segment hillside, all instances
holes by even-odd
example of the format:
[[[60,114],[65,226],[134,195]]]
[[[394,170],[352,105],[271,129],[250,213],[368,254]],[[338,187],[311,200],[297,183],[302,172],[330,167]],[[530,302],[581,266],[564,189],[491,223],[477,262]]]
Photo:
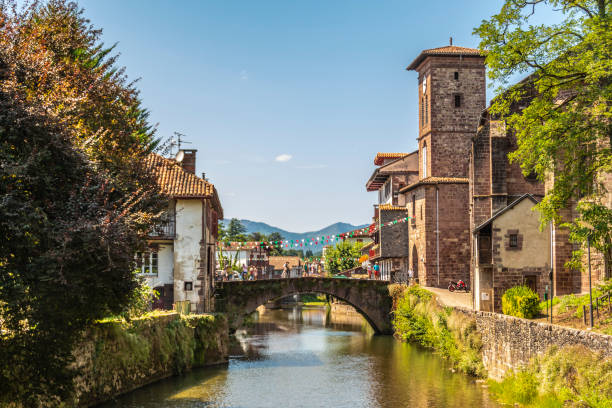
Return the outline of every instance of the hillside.
[[[351,231],[357,229],[366,227],[369,224],[356,225],[340,222],[335,223],[319,230],[300,233],[291,232],[277,227],[275,227],[263,222],[259,222],[243,219],[239,219],[243,226],[244,225],[247,230],[247,234],[258,232],[267,235],[274,232],[280,233],[284,239],[297,240],[306,239],[322,235],[326,236],[336,235],[340,233]],[[230,221],[228,218],[221,221],[225,227]],[[311,249],[319,249],[314,244]]]

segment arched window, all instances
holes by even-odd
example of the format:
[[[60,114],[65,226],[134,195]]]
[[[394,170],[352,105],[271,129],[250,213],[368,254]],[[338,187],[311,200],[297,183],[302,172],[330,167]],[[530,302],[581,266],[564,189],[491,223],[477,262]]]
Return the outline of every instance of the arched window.
[[[427,146],[425,143],[422,148],[422,176],[423,174],[422,178],[426,178],[427,176]]]

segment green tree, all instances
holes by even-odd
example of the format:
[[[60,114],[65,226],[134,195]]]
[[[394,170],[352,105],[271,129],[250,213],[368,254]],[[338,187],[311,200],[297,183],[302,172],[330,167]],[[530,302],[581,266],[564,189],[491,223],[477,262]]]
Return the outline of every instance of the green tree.
[[[157,143],[133,84],[129,82],[108,49],[99,42],[100,31],[92,28],[75,4],[57,0],[21,9],[8,0],[0,3],[0,197],[0,305],[0,404],[19,401],[25,406],[57,405],[59,400],[69,398],[72,388],[72,350],[87,326],[96,319],[129,310],[140,286],[134,274],[134,252],[144,249],[144,236],[165,205],[145,160]]]
[[[267,240],[267,237],[263,234],[259,232],[254,232],[250,234],[249,235],[247,238],[248,241],[263,242]]]
[[[273,232],[267,236],[267,242],[268,242],[272,243],[272,247],[270,250],[269,255],[274,256],[282,256],[283,252],[281,244],[281,242],[284,238],[281,234],[277,232]]]
[[[236,218],[232,218],[229,223],[227,227],[227,237],[228,241],[241,242],[247,241],[245,234],[247,230],[245,226]]]
[[[304,254],[303,250],[289,249],[283,249],[281,255],[284,256],[297,256],[303,259],[304,258]]]
[[[228,232],[223,223],[219,221],[218,226],[218,241],[221,242],[229,242],[228,236]]]
[[[352,243],[344,240],[337,243],[335,247],[331,247],[326,251],[325,260],[326,270],[332,274],[336,274],[358,266],[358,259],[361,255],[361,249],[363,244],[359,242]]]
[[[612,266],[612,210],[605,205],[606,190],[604,180],[612,170],[612,0],[506,0],[499,13],[484,21],[473,31],[481,37],[480,49],[487,51],[486,60],[489,77],[500,85],[491,107],[491,113],[505,118],[507,125],[517,136],[518,149],[509,156],[511,161],[520,163],[525,175],[535,173],[542,182],[554,176],[554,185],[537,207],[542,215],[542,226],[551,221],[570,228],[570,239],[583,245],[590,233],[593,246],[604,254],[609,276]],[[558,14],[557,23],[539,24],[532,21],[544,6]],[[516,84],[508,85],[512,76],[529,73],[529,78]],[[578,217],[572,220],[563,215],[576,202]],[[579,251],[574,254],[574,266],[583,254]]]
[[[307,258],[311,258],[313,257],[313,253],[312,250],[306,250],[305,257]]]

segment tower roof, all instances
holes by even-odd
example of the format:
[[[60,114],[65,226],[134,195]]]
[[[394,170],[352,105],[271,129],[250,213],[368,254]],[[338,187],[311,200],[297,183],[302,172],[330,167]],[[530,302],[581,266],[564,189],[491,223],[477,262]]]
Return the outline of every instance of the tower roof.
[[[441,47],[424,50],[420,53],[418,57],[405,69],[410,70],[415,70],[418,66],[426,57],[433,56],[455,56],[478,57],[484,57],[483,53],[478,49],[457,46],[451,45]]]

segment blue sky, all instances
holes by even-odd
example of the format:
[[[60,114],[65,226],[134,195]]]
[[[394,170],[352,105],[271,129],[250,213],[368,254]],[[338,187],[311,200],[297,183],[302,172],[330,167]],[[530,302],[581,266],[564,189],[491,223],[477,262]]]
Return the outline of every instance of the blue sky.
[[[103,41],[107,44],[118,42],[119,63],[126,66],[130,78],[142,78],[138,84],[145,105],[151,112],[151,121],[159,123],[159,136],[166,137],[177,131],[183,133],[198,151],[197,173],[205,172],[219,191],[226,218],[234,217],[262,221],[295,232],[316,230],[337,221],[359,224],[370,222],[376,193],[366,193],[364,185],[374,168],[373,159],[376,152],[407,152],[415,150],[417,131],[417,74],[404,69],[424,49],[447,45],[451,35],[455,45],[477,47],[478,39],[471,34],[474,27],[498,10],[502,1],[371,1],[359,0],[327,1],[248,0],[242,1],[80,0],[80,4],[95,26],[103,28]]]

